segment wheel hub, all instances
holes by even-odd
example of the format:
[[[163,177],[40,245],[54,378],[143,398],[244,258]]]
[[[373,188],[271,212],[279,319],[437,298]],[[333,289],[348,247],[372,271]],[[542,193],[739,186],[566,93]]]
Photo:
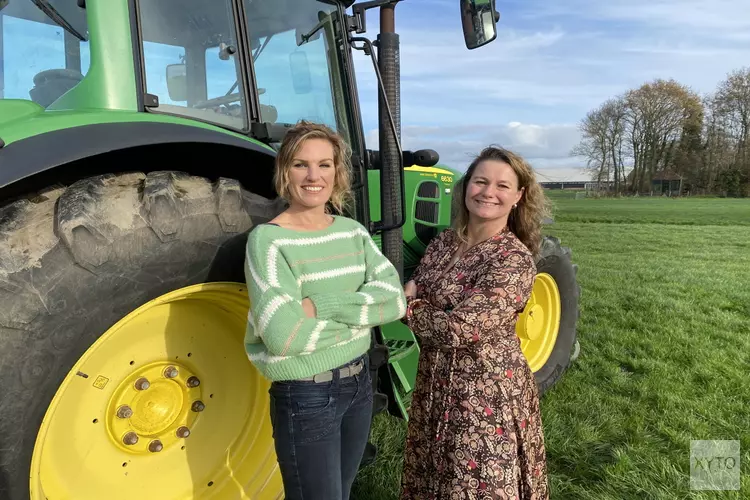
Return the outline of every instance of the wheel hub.
[[[521,336],[525,337],[528,340],[537,340],[542,335],[544,327],[544,311],[541,305],[537,304],[533,304],[528,308],[528,312],[524,317],[523,323],[521,327]]]
[[[135,370],[119,384],[110,401],[107,421],[110,439],[120,447],[132,453],[148,453],[159,452],[183,439],[181,435],[187,436],[197,417],[197,413],[191,410],[193,403],[202,399],[200,386],[191,387],[192,381],[199,380],[186,365],[166,362],[156,362]],[[153,445],[153,441],[159,441],[162,446]],[[187,433],[183,430],[178,433],[181,428],[187,429]]]

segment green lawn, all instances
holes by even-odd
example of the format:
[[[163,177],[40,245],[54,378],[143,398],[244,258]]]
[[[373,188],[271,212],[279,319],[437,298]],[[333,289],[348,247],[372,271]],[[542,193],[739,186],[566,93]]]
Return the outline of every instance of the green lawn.
[[[686,198],[649,197],[606,198],[598,199],[591,198],[575,199],[574,192],[550,191],[549,195],[555,209],[555,222],[566,222],[590,223],[595,222],[607,223],[693,225],[750,226],[749,203],[747,199],[712,199],[692,197]]]
[[[750,200],[641,198],[614,200],[577,199],[553,195],[557,208],[555,224],[545,227],[545,233],[560,237],[564,244],[572,248],[574,261],[580,266],[578,277],[583,291],[579,332],[582,350],[579,358],[560,383],[541,399],[553,499],[613,500],[617,499],[750,498],[750,226]],[[398,498],[405,422],[392,417],[378,416],[372,438],[380,447],[379,459],[359,475],[352,498],[379,500]],[[690,440],[725,439],[741,441],[742,491],[690,491]]]

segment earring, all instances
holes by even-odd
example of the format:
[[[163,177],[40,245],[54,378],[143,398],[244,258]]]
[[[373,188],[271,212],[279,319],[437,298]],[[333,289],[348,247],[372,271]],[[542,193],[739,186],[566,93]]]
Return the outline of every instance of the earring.
[[[513,208],[517,208],[517,204],[515,204],[514,203]]]

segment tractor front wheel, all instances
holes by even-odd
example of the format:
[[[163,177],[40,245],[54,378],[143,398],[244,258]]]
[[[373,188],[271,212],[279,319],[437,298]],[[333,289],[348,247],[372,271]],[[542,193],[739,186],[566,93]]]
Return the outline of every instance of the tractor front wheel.
[[[278,215],[282,205],[244,190],[236,180],[224,179],[214,182],[177,172],[105,174],[82,180],[67,187],[55,187],[0,208],[0,420],[0,498],[12,500],[31,499],[236,498],[243,492],[250,498],[281,498],[282,488],[271,437],[266,383],[245,357],[243,340],[248,304],[242,271],[247,230]]]
[[[553,386],[562,376],[572,362],[574,349],[577,343],[577,334],[576,329],[579,312],[580,287],[577,282],[577,266],[571,262],[571,248],[561,246],[559,238],[547,236],[543,238],[542,245],[536,262],[537,274],[531,296],[516,325],[516,332],[520,340],[522,351],[534,374],[541,395]]]

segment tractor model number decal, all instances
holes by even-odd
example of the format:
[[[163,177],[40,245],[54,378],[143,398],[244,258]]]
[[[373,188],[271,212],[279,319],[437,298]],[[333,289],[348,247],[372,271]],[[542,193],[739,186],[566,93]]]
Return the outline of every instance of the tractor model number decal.
[[[441,175],[441,181],[445,183],[452,183],[453,181],[452,176],[446,175]]]
[[[99,375],[95,380],[93,383],[93,386],[101,390],[105,388],[109,381],[109,379],[103,376]]]

